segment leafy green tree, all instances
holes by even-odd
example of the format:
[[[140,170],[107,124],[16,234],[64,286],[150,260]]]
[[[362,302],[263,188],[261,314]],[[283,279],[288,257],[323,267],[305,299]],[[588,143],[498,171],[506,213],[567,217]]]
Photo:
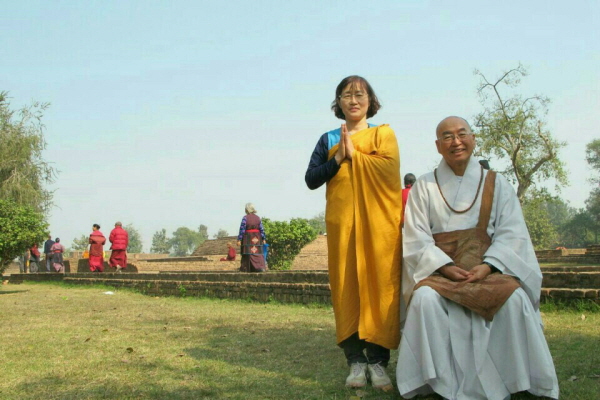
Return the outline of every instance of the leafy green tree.
[[[593,233],[594,237],[593,243],[598,243],[598,239],[600,231],[600,188],[595,188],[590,194],[586,202],[586,210],[590,220],[590,224],[589,225]]]
[[[219,229],[219,231],[213,236],[215,240],[216,239],[217,239],[229,236],[228,232],[227,231],[223,229]]]
[[[308,220],[299,218],[293,219],[289,221],[272,221],[267,218],[263,218],[262,221],[269,246],[268,264],[270,269],[279,270],[285,270],[290,269],[295,256],[299,253],[304,246],[316,239],[317,233]]]
[[[307,221],[309,222],[309,223],[317,233],[322,235],[326,233],[325,214],[325,212],[322,212]]]
[[[598,242],[600,231],[600,188],[596,187],[590,193],[588,198],[585,203],[587,207],[577,210],[567,207],[549,208],[550,217],[553,222],[558,228],[560,238],[559,240],[560,246],[582,248]],[[596,139],[587,144],[586,149],[586,160],[592,169],[592,175],[589,180],[594,184],[600,184],[600,139]]]
[[[579,209],[576,213],[568,222],[564,224],[562,228],[563,246],[574,248],[585,248],[590,244],[594,243],[594,222],[586,209]]]
[[[127,248],[127,253],[141,253],[143,249],[142,237],[139,232],[132,224],[127,224],[124,228],[128,233],[129,238],[129,242]]]
[[[42,214],[31,207],[18,204],[12,200],[0,199],[0,275],[16,257],[22,254],[35,243],[42,243],[48,234],[48,224],[46,223]]]
[[[166,254],[170,253],[172,245],[169,238],[168,238],[166,233],[166,229],[163,228],[162,230],[156,232],[153,236],[152,243],[150,251],[152,253]]]
[[[576,214],[577,210],[572,207],[558,196],[551,196],[547,194],[546,199],[545,206],[547,210],[550,221],[559,234],[559,240],[556,246],[564,246],[562,243],[563,240],[561,232],[562,227],[570,221]],[[547,193],[545,190],[544,193]]]
[[[171,235],[173,235],[169,242],[172,247],[172,254],[177,257],[181,257],[186,256],[192,253],[205,239],[201,232],[197,232],[190,229],[186,227],[180,227]]]
[[[545,181],[552,177],[560,184],[566,185],[566,173],[558,155],[559,150],[567,144],[555,140],[547,127],[543,117],[547,114],[549,101],[547,97],[539,95],[524,97],[516,94],[509,98],[501,90],[518,86],[522,77],[527,75],[526,69],[520,64],[518,67],[503,73],[498,79],[489,81],[479,70],[474,71],[480,79],[477,91],[484,110],[475,116],[477,132],[477,155],[490,159],[502,159],[508,161],[508,167],[503,173],[510,181],[518,183],[517,196],[522,204],[526,196],[527,190],[538,181]]]
[[[596,139],[586,145],[586,160],[594,172],[594,176],[589,180],[593,183],[600,183],[600,139]]]
[[[78,238],[73,239],[73,242],[71,246],[71,250],[76,251],[84,251],[88,248],[89,244],[89,237],[90,236],[83,234]]]
[[[552,198],[544,191],[536,191],[529,192],[523,206],[523,213],[532,242],[536,249],[545,249],[554,248],[558,238],[558,233],[556,228],[552,222],[548,210],[548,203]]]
[[[199,241],[198,245],[202,244],[204,241],[208,240],[209,237],[208,232],[208,227],[205,225],[202,224],[198,226]]]
[[[598,238],[600,231],[600,187],[596,185],[596,188],[592,190],[586,202],[586,210],[589,216],[591,222],[590,227],[593,232],[594,238],[593,243],[598,243]],[[590,182],[600,186],[600,139],[596,139],[586,145],[586,160],[592,169],[593,173]]]
[[[26,205],[41,213],[47,213],[52,203],[52,193],[45,188],[44,184],[53,182],[56,171],[43,159],[42,154],[46,147],[42,117],[49,104],[36,102],[19,110],[11,110],[7,92],[0,92],[0,198],[9,199],[20,205]]]

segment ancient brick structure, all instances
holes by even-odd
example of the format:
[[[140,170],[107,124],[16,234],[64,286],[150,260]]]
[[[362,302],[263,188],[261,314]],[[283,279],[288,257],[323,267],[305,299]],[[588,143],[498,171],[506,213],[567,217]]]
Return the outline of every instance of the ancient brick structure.
[[[221,255],[221,257],[225,256],[228,251],[227,243],[231,242],[237,247],[237,236],[228,236],[222,238],[204,241],[201,245],[197,247],[191,256],[193,257],[206,256],[210,256]]]
[[[238,272],[239,262],[218,262],[227,252],[227,242],[236,241],[234,236],[204,242],[190,257],[168,258],[163,255],[153,258],[143,257],[131,257],[125,274],[116,274],[105,264],[106,272],[102,274],[89,272],[87,260],[77,260],[77,273],[69,273],[74,260],[68,260],[64,263],[69,266],[65,275],[53,273],[19,274],[18,265],[11,266],[9,282],[15,284],[25,281],[63,281],[78,284],[103,284],[118,288],[130,288],[152,295],[187,296],[202,296],[222,298],[236,298],[297,303],[320,303],[331,304],[327,270],[327,245],[325,236],[321,236],[305,247],[293,263],[293,271],[275,271],[253,274]],[[594,246],[587,249],[561,249],[536,252],[541,262],[561,262],[563,267],[543,267],[542,299],[581,300],[600,302],[600,266],[574,266],[575,261],[600,264],[600,246]]]
[[[319,235],[315,240],[304,247],[294,260],[291,269],[294,270],[320,270],[328,268],[327,255],[328,257],[327,248],[327,236]]]
[[[326,271],[310,271],[289,271],[260,273],[220,272],[200,272],[117,274],[112,273],[96,274],[92,273],[58,274],[39,273],[35,274],[14,274],[10,276],[10,283],[17,284],[26,281],[53,281],[62,280],[74,284],[102,284],[118,288],[131,288],[150,295],[189,296],[253,299],[259,301],[269,301],[274,300],[286,303],[321,303],[330,304],[330,292],[328,282],[328,275]],[[543,269],[542,299],[579,300],[593,301],[600,304],[600,266],[586,266],[582,267],[555,267]]]
[[[86,285],[101,284],[117,288],[125,288],[134,289],[143,293],[156,296],[184,296],[241,299],[249,299],[257,301],[278,301],[284,303],[319,303],[330,304],[330,293],[328,281],[328,275],[324,272],[308,272],[273,272],[257,274],[234,272],[172,273],[150,274],[99,274],[89,273],[67,274],[13,274],[10,278],[10,284],[17,284],[27,281],[53,281],[62,280],[69,283]]]

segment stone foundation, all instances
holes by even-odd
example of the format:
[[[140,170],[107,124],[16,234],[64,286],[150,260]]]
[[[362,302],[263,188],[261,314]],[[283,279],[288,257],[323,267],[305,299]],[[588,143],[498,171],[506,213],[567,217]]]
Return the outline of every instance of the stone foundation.
[[[285,303],[318,303],[331,304],[329,286],[325,284],[292,284],[269,282],[218,282],[196,281],[132,280],[127,280],[104,278],[77,279],[65,277],[64,282],[80,284],[102,284],[117,288],[125,288],[134,289],[142,293],[155,296],[204,297],[235,299],[245,299],[263,302],[274,301]]]
[[[12,274],[9,278],[11,284],[18,284],[27,281],[62,281],[74,284],[91,285],[100,284],[118,288],[133,289],[145,294],[156,296],[181,296],[247,299],[264,302],[273,300],[285,303],[312,303],[331,304],[330,292],[327,271],[310,271],[272,271],[264,273],[241,273],[236,271],[172,272],[128,274],[100,273],[50,274],[46,273],[28,274]],[[553,267],[543,269],[543,287],[541,293],[542,300],[552,299],[593,301],[600,304],[600,266],[586,266],[582,267]]]
[[[187,273],[135,274],[95,273],[61,274],[14,274],[10,276],[10,284],[17,284],[28,281],[63,281],[71,284],[92,285],[106,285],[111,287],[133,289],[142,293],[154,296],[203,297],[238,299],[246,299],[263,302],[274,301],[285,303],[298,303],[307,304],[312,303],[331,304],[330,293],[327,274],[322,272],[289,273],[279,272],[255,273],[257,274],[241,273],[214,272],[191,274]]]
[[[204,271],[208,270],[219,271],[234,271],[239,270],[240,264],[239,256],[235,261],[220,261],[220,259],[226,255],[207,255],[205,256],[200,256],[173,258],[150,260],[143,260],[134,262],[138,272],[181,271]]]
[[[537,259],[541,263],[557,263],[574,264],[578,263],[583,264],[600,264],[600,245],[594,245],[587,248],[577,249],[566,249],[566,248],[550,250],[537,250],[535,251]]]
[[[16,262],[14,262],[9,265],[9,267],[4,271],[4,275],[20,274],[19,264]],[[47,273],[45,261],[43,258],[40,262],[39,269],[40,269],[39,273]],[[69,260],[64,260],[63,263],[65,268],[65,272],[72,272],[71,269],[71,261]],[[55,273],[53,267],[51,273]]]

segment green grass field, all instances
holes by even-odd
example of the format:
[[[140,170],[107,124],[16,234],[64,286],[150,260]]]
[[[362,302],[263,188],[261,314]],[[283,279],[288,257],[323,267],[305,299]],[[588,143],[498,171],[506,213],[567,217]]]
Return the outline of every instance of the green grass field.
[[[110,288],[90,287],[71,287],[55,284],[4,285],[0,291],[0,305],[2,312],[2,361],[0,365],[0,399],[324,399],[401,399],[397,392],[385,393],[368,388],[363,391],[348,390],[343,386],[347,370],[341,350],[335,346],[334,320],[331,308],[187,298],[155,298],[127,291],[115,291],[114,295],[103,294]],[[562,399],[600,399],[600,312],[563,310],[547,306],[544,315],[546,333],[558,372]],[[389,374],[394,377],[397,352],[393,351]],[[514,399],[534,398],[519,394]]]

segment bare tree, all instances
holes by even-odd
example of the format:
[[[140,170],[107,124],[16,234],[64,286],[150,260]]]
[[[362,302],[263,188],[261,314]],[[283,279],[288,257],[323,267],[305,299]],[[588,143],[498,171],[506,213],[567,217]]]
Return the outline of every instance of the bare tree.
[[[480,79],[477,91],[484,110],[476,115],[477,150],[476,155],[507,160],[508,166],[502,173],[510,180],[518,184],[517,195],[522,204],[529,188],[537,182],[553,178],[560,184],[567,185],[566,173],[563,162],[558,158],[558,151],[567,144],[555,140],[547,129],[544,118],[547,113],[550,101],[547,97],[540,95],[525,97],[517,94],[507,97],[501,90],[518,87],[522,77],[528,76],[526,70],[520,63],[517,67],[506,71],[496,80],[488,80],[484,74],[477,70],[473,71]]]

